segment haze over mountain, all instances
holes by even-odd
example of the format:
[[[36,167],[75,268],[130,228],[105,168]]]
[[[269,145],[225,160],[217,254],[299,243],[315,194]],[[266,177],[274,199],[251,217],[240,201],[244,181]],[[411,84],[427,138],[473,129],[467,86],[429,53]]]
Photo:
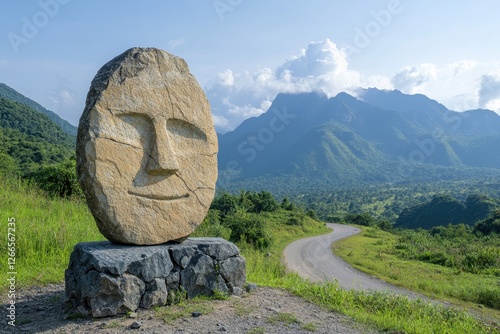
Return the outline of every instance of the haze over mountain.
[[[451,175],[456,172],[476,173],[478,168],[500,170],[500,116],[491,110],[472,110],[464,112],[451,111],[441,104],[423,95],[408,95],[396,90],[386,91],[371,88],[357,91],[358,99],[343,92],[330,99],[322,92],[291,94],[278,94],[267,112],[257,117],[248,119],[233,131],[219,136],[219,184],[223,187],[231,182],[263,177],[290,176],[314,180],[321,179],[334,182],[369,181],[398,181],[410,178],[419,178],[425,172],[428,179],[443,173]]]

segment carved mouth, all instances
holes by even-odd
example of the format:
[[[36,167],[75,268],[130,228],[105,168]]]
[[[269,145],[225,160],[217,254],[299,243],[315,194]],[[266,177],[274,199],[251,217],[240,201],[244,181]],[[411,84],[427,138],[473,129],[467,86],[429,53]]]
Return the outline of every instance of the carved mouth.
[[[153,200],[170,201],[177,201],[187,199],[189,196],[189,194],[179,195],[175,195],[171,196],[159,194],[149,194],[141,193],[129,190],[128,194],[135,196],[149,199]]]

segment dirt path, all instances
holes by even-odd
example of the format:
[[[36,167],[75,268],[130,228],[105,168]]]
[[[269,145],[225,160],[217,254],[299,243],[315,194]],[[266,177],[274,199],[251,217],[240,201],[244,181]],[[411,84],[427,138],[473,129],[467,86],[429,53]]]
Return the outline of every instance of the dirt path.
[[[397,287],[374,277],[363,273],[353,268],[347,263],[332,253],[331,244],[337,241],[356,234],[361,230],[352,226],[337,224],[327,224],[327,227],[334,229],[330,234],[307,238],[298,240],[288,245],[284,251],[285,262],[287,267],[296,272],[301,276],[315,282],[327,280],[337,280],[340,287],[347,289],[366,290],[389,291],[410,296],[417,296],[414,292]]]
[[[231,297],[226,300],[204,301],[189,310],[182,312],[180,306],[168,306],[147,310],[139,309],[133,319],[124,315],[102,318],[77,318],[69,319],[64,307],[64,284],[57,284],[31,288],[27,290],[19,290],[16,305],[17,314],[16,327],[7,326],[4,311],[0,327],[0,333],[53,333],[84,334],[104,333],[108,334],[129,333],[149,333],[153,334],[174,333],[246,333],[250,334],[269,333],[275,334],[288,333],[339,333],[344,334],[375,333],[373,331],[345,316],[331,312],[280,289],[260,287],[255,291],[239,297]],[[7,304],[3,297],[1,308],[5,311]],[[192,313],[198,311],[202,314],[194,318]],[[134,329],[134,321],[141,327]],[[173,316],[179,314],[178,319]]]

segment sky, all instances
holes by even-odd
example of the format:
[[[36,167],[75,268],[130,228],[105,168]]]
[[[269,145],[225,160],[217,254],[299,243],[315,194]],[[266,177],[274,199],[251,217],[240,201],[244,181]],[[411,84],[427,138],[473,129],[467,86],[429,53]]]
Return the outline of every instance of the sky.
[[[419,1],[407,0],[313,0],[309,1],[285,0],[146,0],[142,1],[122,0],[0,0],[0,81],[55,112],[74,125],[78,125],[91,81],[101,66],[130,47],[156,47],[184,58],[209,99],[217,132],[222,133],[232,130],[247,118],[257,116],[268,109],[276,95],[281,92],[303,92],[323,90],[331,98],[342,91],[355,95],[358,88],[398,89],[407,94],[424,94],[457,111],[480,108],[492,109],[500,114],[500,46],[497,35],[500,30],[500,2],[495,0],[476,1],[464,0]]]

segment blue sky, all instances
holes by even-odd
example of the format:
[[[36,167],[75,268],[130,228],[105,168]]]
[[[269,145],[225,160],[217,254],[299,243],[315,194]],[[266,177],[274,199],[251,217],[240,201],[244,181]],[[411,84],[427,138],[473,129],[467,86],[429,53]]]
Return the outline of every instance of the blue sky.
[[[221,0],[175,1],[167,0],[123,1],[83,0],[0,0],[1,7],[0,16],[0,80],[76,125],[80,117],[91,80],[100,67],[115,56],[133,46],[151,46],[160,48],[184,58],[209,97],[217,130],[221,132],[231,130],[246,118],[258,115],[266,110],[277,93],[322,90],[332,97],[342,90],[355,95],[357,87],[377,87],[383,89],[399,89],[406,93],[423,93],[455,110],[487,108],[500,112],[500,45],[496,36],[500,29],[500,1],[444,1],[378,0],[353,1],[325,0],[307,1]]]

